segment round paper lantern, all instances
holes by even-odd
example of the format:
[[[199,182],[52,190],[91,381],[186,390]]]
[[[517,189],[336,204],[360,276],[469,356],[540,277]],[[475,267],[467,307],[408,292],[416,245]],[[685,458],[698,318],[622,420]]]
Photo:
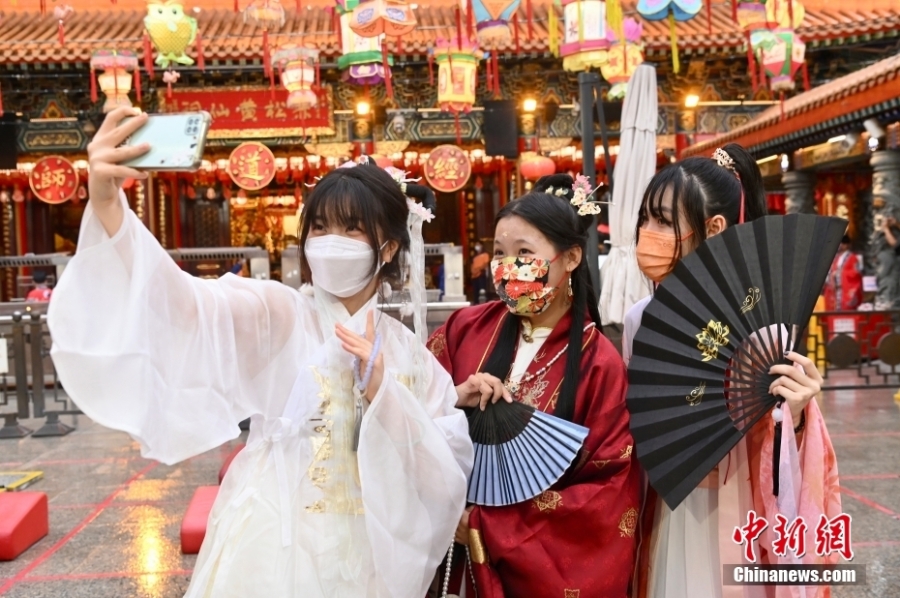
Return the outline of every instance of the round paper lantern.
[[[619,41],[613,31],[609,30],[607,34],[611,45],[605,62],[599,66],[603,77],[613,85],[608,94],[609,99],[617,99],[624,97],[628,81],[637,68],[643,61],[642,46],[640,42],[642,31],[642,24],[634,19],[624,19],[623,27],[624,31],[624,42]]]
[[[411,33],[416,28],[416,18],[410,6],[403,0],[360,0],[359,5],[353,9],[349,26],[354,33],[362,37],[375,37],[383,34],[388,36],[397,37]]]
[[[560,54],[563,58],[563,68],[568,71],[578,72],[603,65],[607,59],[607,49],[611,46],[607,36],[606,19],[606,2],[601,0],[563,0],[564,22],[564,37],[560,49]]]
[[[438,102],[442,110],[456,112],[469,112],[476,101],[477,77],[477,65],[483,55],[475,43],[468,40],[460,44],[458,39],[448,41],[439,41],[434,52],[434,56],[439,68],[438,75]]]
[[[107,97],[103,107],[103,112],[109,112],[121,106],[133,106],[127,94],[131,91],[132,83],[132,71],[138,67],[138,58],[132,51],[98,50],[93,53],[90,62],[92,73],[98,69],[103,72],[96,78],[100,88]],[[96,91],[93,80],[94,75],[92,74],[92,100],[96,101]]]
[[[556,165],[554,161],[548,157],[538,155],[534,155],[522,159],[520,166],[520,171],[523,177],[527,180],[535,181],[544,176],[552,175],[556,173]]]
[[[273,61],[281,70],[281,83],[288,91],[287,107],[305,110],[317,106],[318,98],[313,88],[317,84],[316,68],[319,57],[319,50],[315,48],[293,45],[280,47],[273,55]]]

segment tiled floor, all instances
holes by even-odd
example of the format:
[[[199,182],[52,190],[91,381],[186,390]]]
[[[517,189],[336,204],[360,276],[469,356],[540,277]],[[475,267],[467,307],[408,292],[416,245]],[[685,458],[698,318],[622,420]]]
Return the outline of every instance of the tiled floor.
[[[45,478],[31,488],[49,494],[51,533],[14,562],[0,563],[0,596],[7,598],[176,598],[184,593],[196,557],[180,554],[179,523],[195,486],[215,484],[220,465],[232,446],[226,446],[170,468],[141,458],[137,446],[126,435],[100,427],[81,416],[77,431],[60,438],[33,438],[0,441],[0,470],[42,470]],[[890,390],[827,392],[824,397],[823,407],[839,460],[844,510],[853,516],[852,537],[856,563],[867,565],[867,586],[835,588],[835,598],[900,597],[900,407],[894,401]]]

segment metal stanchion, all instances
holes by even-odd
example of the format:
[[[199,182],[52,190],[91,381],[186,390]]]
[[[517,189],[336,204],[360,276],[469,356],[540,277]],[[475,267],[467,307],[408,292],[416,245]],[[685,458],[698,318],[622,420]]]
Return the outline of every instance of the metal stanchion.
[[[21,438],[31,434],[31,430],[19,424],[18,418],[25,419],[29,417],[29,399],[27,385],[27,371],[25,355],[25,340],[24,327],[22,323],[22,313],[17,311],[13,313],[13,354],[15,378],[16,382],[15,387],[17,403],[17,411],[10,414],[4,414],[4,426],[0,430],[0,439],[11,438]]]

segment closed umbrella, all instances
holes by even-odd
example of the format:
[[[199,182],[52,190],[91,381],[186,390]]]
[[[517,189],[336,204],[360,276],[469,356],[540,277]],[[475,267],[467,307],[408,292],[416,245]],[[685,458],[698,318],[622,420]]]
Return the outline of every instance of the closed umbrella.
[[[652,292],[651,282],[640,272],[635,255],[635,231],[642,198],[645,190],[656,169],[656,135],[658,115],[656,69],[645,64],[636,69],[628,84],[621,122],[620,149],[614,172],[613,201],[609,209],[609,218],[611,249],[602,269],[602,285],[600,303],[601,318],[604,324],[621,324],[628,309],[638,301]]]

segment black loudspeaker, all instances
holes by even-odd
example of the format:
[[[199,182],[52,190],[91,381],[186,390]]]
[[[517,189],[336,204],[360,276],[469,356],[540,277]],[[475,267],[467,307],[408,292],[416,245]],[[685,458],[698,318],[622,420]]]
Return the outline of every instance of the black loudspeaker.
[[[15,122],[5,122],[0,119],[0,170],[15,170],[17,166],[18,151],[17,144],[17,134],[18,130]]]
[[[514,159],[519,156],[519,149],[518,140],[519,134],[515,100],[492,100],[484,102],[484,106],[482,130],[484,138],[486,156],[503,157]]]

